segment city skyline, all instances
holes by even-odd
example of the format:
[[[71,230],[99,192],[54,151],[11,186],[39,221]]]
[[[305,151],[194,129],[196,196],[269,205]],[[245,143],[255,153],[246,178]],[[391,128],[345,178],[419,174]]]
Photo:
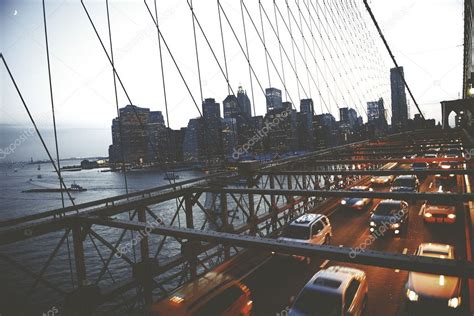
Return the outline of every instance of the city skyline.
[[[62,6],[53,1],[49,4],[51,13],[51,45],[53,73],[53,84],[57,106],[64,105],[64,111],[58,110],[58,126],[71,126],[80,127],[84,119],[80,117],[80,105],[87,108],[93,106],[98,115],[87,123],[96,128],[107,128],[109,118],[114,112],[113,90],[110,67],[80,7],[69,3]],[[418,36],[411,36],[405,30],[413,23],[411,18],[422,7],[418,2],[406,0],[396,5],[382,5],[375,0],[373,5],[381,26],[397,51],[399,62],[404,65],[408,80],[414,87],[415,95],[427,117],[440,118],[438,101],[456,97],[461,85],[454,85],[449,78],[461,68],[439,62],[454,54],[455,46],[449,31],[442,33],[447,39],[444,49],[431,40],[433,31],[426,33],[424,39]],[[118,70],[122,72],[125,83],[129,88],[134,104],[164,111],[157,58],[156,33],[148,18],[137,24],[137,17],[143,14],[143,8],[129,4],[124,7],[112,4],[112,26],[119,28],[121,22],[127,18],[126,29],[117,40]],[[24,41],[33,39],[38,58],[24,65],[36,70],[35,75],[29,79],[20,81],[21,87],[40,86],[46,79],[43,37],[41,33],[41,15],[31,13],[38,8],[36,4],[15,3],[7,1],[2,3],[2,29],[12,31],[2,37],[1,47],[7,58],[20,49],[26,49]],[[187,120],[198,115],[192,101],[187,95],[167,57],[167,76],[171,76],[170,81],[179,83],[178,101],[175,96],[169,99],[171,112],[170,124],[172,128],[184,126]],[[226,85],[216,66],[212,65],[208,50],[202,38],[198,38],[199,49],[209,66],[203,69],[204,88],[203,98],[225,99]],[[28,125],[28,121],[8,81],[2,80],[2,89],[5,93],[2,97],[2,116],[0,124]],[[251,87],[245,67],[240,67],[245,61],[232,41],[228,39],[229,70],[232,87],[245,86],[250,95]],[[164,34],[175,25],[173,17],[181,18],[190,27],[191,18],[185,3],[174,6],[165,6],[161,9]],[[47,86],[39,91],[34,90],[26,96],[40,101],[33,111],[43,118],[38,122],[45,127],[49,125]],[[58,29],[68,15],[72,16],[81,27],[72,29],[84,43],[83,48],[74,53],[77,46],[74,40],[67,40]],[[431,17],[425,17],[427,23],[416,23],[433,29],[439,27],[434,23],[436,15],[447,10],[462,12],[462,6],[449,2],[433,2]],[[186,61],[179,55],[180,62],[185,64],[185,72],[196,100],[199,101],[199,91],[195,66],[191,59]],[[266,64],[257,35],[249,37],[250,44],[255,47],[252,54],[259,66]],[[85,49],[93,50],[95,56],[88,61],[91,66],[80,69],[76,66],[80,60],[76,58]],[[254,81],[254,95],[257,114],[265,114],[264,97]],[[98,23],[103,22],[103,8],[90,2],[90,9]],[[138,69],[144,70],[145,65],[148,70],[142,72],[142,88],[137,88],[133,82]],[[272,85],[282,90],[283,99],[287,99],[286,94],[274,71],[272,69]],[[315,110],[322,114],[322,106],[313,84],[312,97],[315,103]],[[177,55],[184,46],[168,35],[173,50]],[[213,20],[217,17],[204,11],[198,11],[198,17],[202,16],[200,22],[205,23],[206,17]],[[453,31],[462,27],[460,20],[453,18],[453,23],[445,23]],[[448,95],[436,97],[431,88],[440,86]],[[25,76],[24,69],[14,63],[12,69],[20,77]],[[386,87],[389,87],[389,57],[383,52],[386,59]],[[223,1],[225,8],[237,13],[240,9],[231,3]],[[127,104],[123,92],[119,90],[120,106]],[[295,84],[290,91],[294,100],[298,99]],[[259,77],[265,78],[265,69],[257,67]],[[333,114],[337,113],[337,108],[333,101],[329,101]],[[427,68],[427,63],[433,64],[434,59],[438,61],[435,68]],[[82,85],[86,78],[93,79],[92,83]],[[205,28],[206,32],[216,35],[212,29]],[[339,102],[338,106],[356,106]],[[384,99],[389,103],[389,95],[383,95]],[[360,107],[370,100],[361,100]],[[123,17],[125,8],[131,10]],[[141,57],[145,62],[136,63]],[[445,14],[448,18],[457,14]],[[275,49],[274,58],[279,55]],[[445,88],[445,84],[451,85],[449,89]],[[287,76],[292,72],[288,67]],[[447,75],[440,79],[442,73]],[[94,71],[97,67],[101,72]],[[371,99],[376,100],[375,94]]]

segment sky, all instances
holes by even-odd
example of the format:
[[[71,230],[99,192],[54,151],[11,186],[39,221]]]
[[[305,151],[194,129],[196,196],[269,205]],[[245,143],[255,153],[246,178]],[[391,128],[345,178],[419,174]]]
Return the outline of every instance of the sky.
[[[313,7],[305,0],[288,1],[293,15],[289,19],[285,1],[276,1],[279,12],[270,0],[262,0],[264,12],[262,17],[267,49],[270,55],[267,59],[261,41],[262,31],[257,1],[244,1],[259,33],[255,31],[252,21],[244,10],[250,60],[254,74],[250,80],[248,63],[234,35],[233,30],[245,49],[241,7],[239,0],[221,0],[221,18],[229,81],[234,92],[241,84],[254,102],[256,115],[265,115],[265,101],[262,89],[273,86],[289,92],[283,96],[299,109],[299,98],[314,98],[316,113],[330,112],[339,120],[338,107],[354,107],[365,119],[365,103],[383,97],[386,107],[390,108],[389,68],[393,66],[360,0],[343,1],[339,0],[313,1]],[[46,0],[46,6],[53,92],[57,124],[60,131],[60,149],[62,157],[107,155],[107,148],[111,141],[110,124],[116,113],[112,68],[79,1],[65,0]],[[440,101],[459,98],[462,85],[463,0],[371,0],[370,4],[389,43],[426,118],[440,119]],[[165,106],[157,31],[143,1],[110,0],[109,4],[115,65],[126,92],[118,85],[119,107],[130,103],[165,112]],[[42,3],[38,0],[1,0],[0,5],[0,48],[34,118],[52,146],[52,121],[45,45]],[[158,1],[158,16],[162,34],[185,80],[186,86],[165,46],[161,41],[170,127],[177,129],[186,125],[189,119],[199,116],[201,97],[191,14],[186,0]],[[4,67],[0,64],[0,148],[4,149],[16,141],[25,129],[32,125]],[[226,81],[205,39],[196,24],[197,44],[199,56],[203,98],[215,98],[220,104],[228,93]],[[215,1],[194,1],[194,12],[225,72],[224,53],[219,25],[219,11]],[[108,50],[109,46],[105,0],[84,0],[85,4]],[[45,158],[36,136],[28,137],[7,159]],[[335,14],[345,3],[356,3],[346,17]],[[275,32],[275,14],[283,47],[282,56]],[[292,27],[295,44],[293,45],[286,27]],[[410,116],[418,112],[410,101]],[[153,0],[148,0],[149,7],[154,13]],[[348,21],[349,17],[356,17],[358,11],[362,17]],[[232,27],[227,24],[226,15]],[[300,29],[305,37],[303,42]]]

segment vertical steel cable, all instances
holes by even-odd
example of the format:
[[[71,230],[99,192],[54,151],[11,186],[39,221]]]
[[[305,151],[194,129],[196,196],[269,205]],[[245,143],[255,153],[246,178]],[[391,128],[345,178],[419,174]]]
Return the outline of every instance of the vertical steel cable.
[[[297,67],[295,49],[295,44],[293,35],[292,30],[292,25],[290,17],[290,12],[289,5],[287,0],[285,0],[287,8],[288,19],[289,27],[289,31],[291,40],[291,44],[293,57],[293,61],[294,63],[296,80],[299,81],[299,77]],[[302,100],[301,99],[300,89],[298,85],[297,86],[298,100]],[[275,7],[276,3],[275,0],[273,2]]]
[[[114,87],[114,92],[116,105],[116,109],[119,126],[120,142],[120,148],[122,161],[121,166],[122,164],[122,172],[123,174],[126,193],[128,195],[129,191],[128,186],[125,163],[125,158],[123,146],[123,137],[122,124],[120,114],[118,96],[117,87],[116,76],[114,71],[112,71]],[[106,0],[106,8],[107,16],[108,32],[109,38],[110,54],[113,67],[114,67],[114,59],[113,46],[111,30],[110,17],[109,7],[108,0]]]
[[[195,52],[197,65],[198,76],[199,82],[201,101],[201,102],[204,101],[203,94],[201,76],[200,66],[198,49],[195,25],[193,2],[194,1],[190,0],[190,7],[192,20],[193,32],[195,48]],[[155,4],[155,17],[158,24],[158,18],[156,14],[156,0],[154,0]],[[161,48],[160,51],[161,53]],[[224,54],[225,56],[225,51]]]
[[[226,74],[226,78],[228,91],[228,95],[230,95],[230,84],[229,79],[227,62],[225,45],[221,16],[220,4],[220,0],[217,0],[217,4],[219,21],[220,30],[222,46],[223,50],[224,62]]]
[[[279,45],[279,51],[281,66],[282,70],[282,74],[284,85],[286,85],[286,81],[284,67],[282,51],[281,45]],[[274,8],[275,27],[276,25],[277,37],[279,40],[280,36],[278,21],[276,11],[276,7],[274,4],[273,8]],[[288,94],[286,90],[285,91],[285,99],[287,102],[288,98]]]
[[[253,81],[251,69],[250,64],[250,58],[248,46],[248,40],[247,36],[245,20],[243,10],[243,0],[241,0],[240,3],[241,15],[244,33],[245,43],[246,49],[246,53],[248,57],[249,73],[250,82],[251,92],[252,101],[253,115],[256,116],[255,105],[254,94]]]
[[[59,149],[56,124],[53,91],[51,69],[50,62],[49,45],[47,27],[46,11],[45,4],[45,0],[42,1],[43,14],[44,30],[47,62],[49,86],[53,125],[55,142],[56,157],[58,166],[58,175],[59,179],[60,189],[62,208],[64,208],[65,204],[63,190],[63,181],[61,173]],[[69,238],[68,233],[66,236],[68,261],[71,279],[72,286],[74,289],[74,280],[72,266],[72,261],[70,248],[69,243]],[[67,188],[64,184],[64,190],[67,190]]]
[[[265,57],[267,73],[269,85],[269,87],[272,87],[271,82],[269,67],[268,60],[267,49],[266,44],[264,27],[262,15],[261,5],[261,1],[259,0],[259,10],[261,26],[263,42]],[[286,94],[286,91],[285,92]]]

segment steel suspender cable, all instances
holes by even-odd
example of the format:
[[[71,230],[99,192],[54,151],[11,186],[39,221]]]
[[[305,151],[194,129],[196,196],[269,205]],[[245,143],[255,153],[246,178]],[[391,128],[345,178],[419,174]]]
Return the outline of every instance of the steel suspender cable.
[[[264,51],[265,53],[265,57],[267,73],[269,85],[269,87],[272,87],[271,82],[270,72],[269,67],[267,51],[266,46],[265,31],[263,21],[261,8],[260,4],[260,0],[259,1],[259,13],[261,25],[262,34]],[[285,94],[287,93],[285,89]]]
[[[279,53],[281,66],[282,70],[282,74],[284,85],[286,85],[285,70],[283,60],[282,48],[279,44]],[[275,23],[277,34],[277,38],[280,38],[280,35],[278,22],[275,5],[273,6],[274,10],[273,9],[274,13]],[[289,99],[288,98],[287,92],[285,89],[285,100]],[[260,10],[261,12],[261,7]]]
[[[222,23],[221,16],[220,6],[220,2],[221,1],[217,0],[217,5],[219,21],[220,30],[222,47],[223,50],[224,62],[226,74],[227,86],[228,90],[228,94],[230,94],[230,85],[228,71],[227,61],[226,54],[225,43],[224,39]]]
[[[392,60],[396,68],[399,69],[399,67],[394,55],[391,50],[389,45],[384,36],[380,27],[379,26],[377,21],[367,1],[368,0],[363,0],[366,8],[379,34]],[[425,119],[423,114],[420,109],[418,104],[414,96],[405,79],[404,74],[400,72],[399,74],[406,88],[409,93],[411,98],[415,105],[422,119]]]
[[[56,156],[58,168],[58,176],[60,179],[59,183],[60,185],[60,191],[62,207],[64,208],[65,206],[62,181],[60,162],[59,149],[57,133],[56,123],[54,102],[52,81],[50,60],[49,49],[48,35],[47,26],[46,15],[45,0],[42,1],[43,15],[44,29],[46,52],[47,64],[50,95],[51,108],[52,114],[53,127],[54,135]],[[67,186],[63,188],[67,191]]]
[[[129,192],[126,171],[125,162],[125,158],[123,144],[123,137],[122,124],[120,114],[118,97],[116,77],[114,70],[113,72],[112,70],[114,89],[115,100],[116,106],[117,117],[118,119],[119,131],[120,149],[122,161],[121,162],[121,167],[124,179],[125,189],[127,196]],[[111,29],[110,16],[108,0],[106,0],[107,22],[108,26],[109,40],[111,60],[114,65],[114,60],[113,45]]]
[[[245,44],[246,48],[246,52],[249,59],[250,61],[250,56],[249,52],[247,34],[245,21],[242,4],[243,0],[240,1],[241,16],[244,33]],[[249,77],[250,81],[251,93],[252,101],[253,115],[256,116],[255,105],[254,92],[252,74],[251,69],[249,63]]]
[[[291,44],[293,59],[295,71],[295,74],[297,81],[300,81],[299,78],[297,66],[295,50],[295,42],[292,31],[292,24],[290,18],[290,12],[289,5],[287,0],[285,0],[287,8],[288,21],[289,29],[289,33],[291,40]],[[297,87],[298,99],[301,100],[301,96],[299,87],[297,84]],[[273,2],[274,6],[276,6],[277,6],[277,10],[279,11],[278,7],[275,0]],[[307,98],[309,96],[308,95],[304,89],[303,90],[305,94]],[[283,21],[283,16],[282,19]]]
[[[195,27],[194,10],[193,5],[193,1],[191,0],[190,3],[190,7],[192,19],[193,33],[194,38],[195,50],[196,59],[198,75],[200,92],[201,100],[201,102],[204,101],[202,86],[201,74],[200,67],[199,57],[197,40]],[[155,4],[155,17],[158,25],[158,17],[156,13],[156,0],[154,0]]]
[[[63,180],[59,175],[60,173],[58,168],[41,134],[31,113],[15,80],[2,53],[0,53],[0,56],[12,82],[16,90],[27,113],[30,120],[31,121],[40,140],[56,173],[58,176],[63,187],[67,187],[66,186]],[[74,201],[68,189],[66,192],[73,206],[75,206]]]

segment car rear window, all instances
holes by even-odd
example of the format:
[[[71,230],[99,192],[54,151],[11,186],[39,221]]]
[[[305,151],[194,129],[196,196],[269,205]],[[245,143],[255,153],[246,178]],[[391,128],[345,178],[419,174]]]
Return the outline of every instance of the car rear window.
[[[305,288],[297,298],[292,308],[301,313],[307,315],[318,316],[341,315],[342,300],[339,294],[325,292],[307,288]]]
[[[400,206],[396,204],[379,204],[376,208],[374,212],[374,214],[384,216],[392,216],[396,214],[396,213],[400,211]]]
[[[224,312],[241,297],[243,293],[239,286],[233,285],[215,296],[209,300],[206,304],[199,308],[200,309],[193,314],[196,316],[220,315]]]
[[[404,186],[411,187],[415,185],[415,179],[413,178],[409,178],[411,179],[397,179],[393,182],[392,186]]]
[[[288,225],[283,232],[282,237],[294,239],[299,239],[306,240],[310,238],[310,231],[309,227],[298,226],[294,225]]]

